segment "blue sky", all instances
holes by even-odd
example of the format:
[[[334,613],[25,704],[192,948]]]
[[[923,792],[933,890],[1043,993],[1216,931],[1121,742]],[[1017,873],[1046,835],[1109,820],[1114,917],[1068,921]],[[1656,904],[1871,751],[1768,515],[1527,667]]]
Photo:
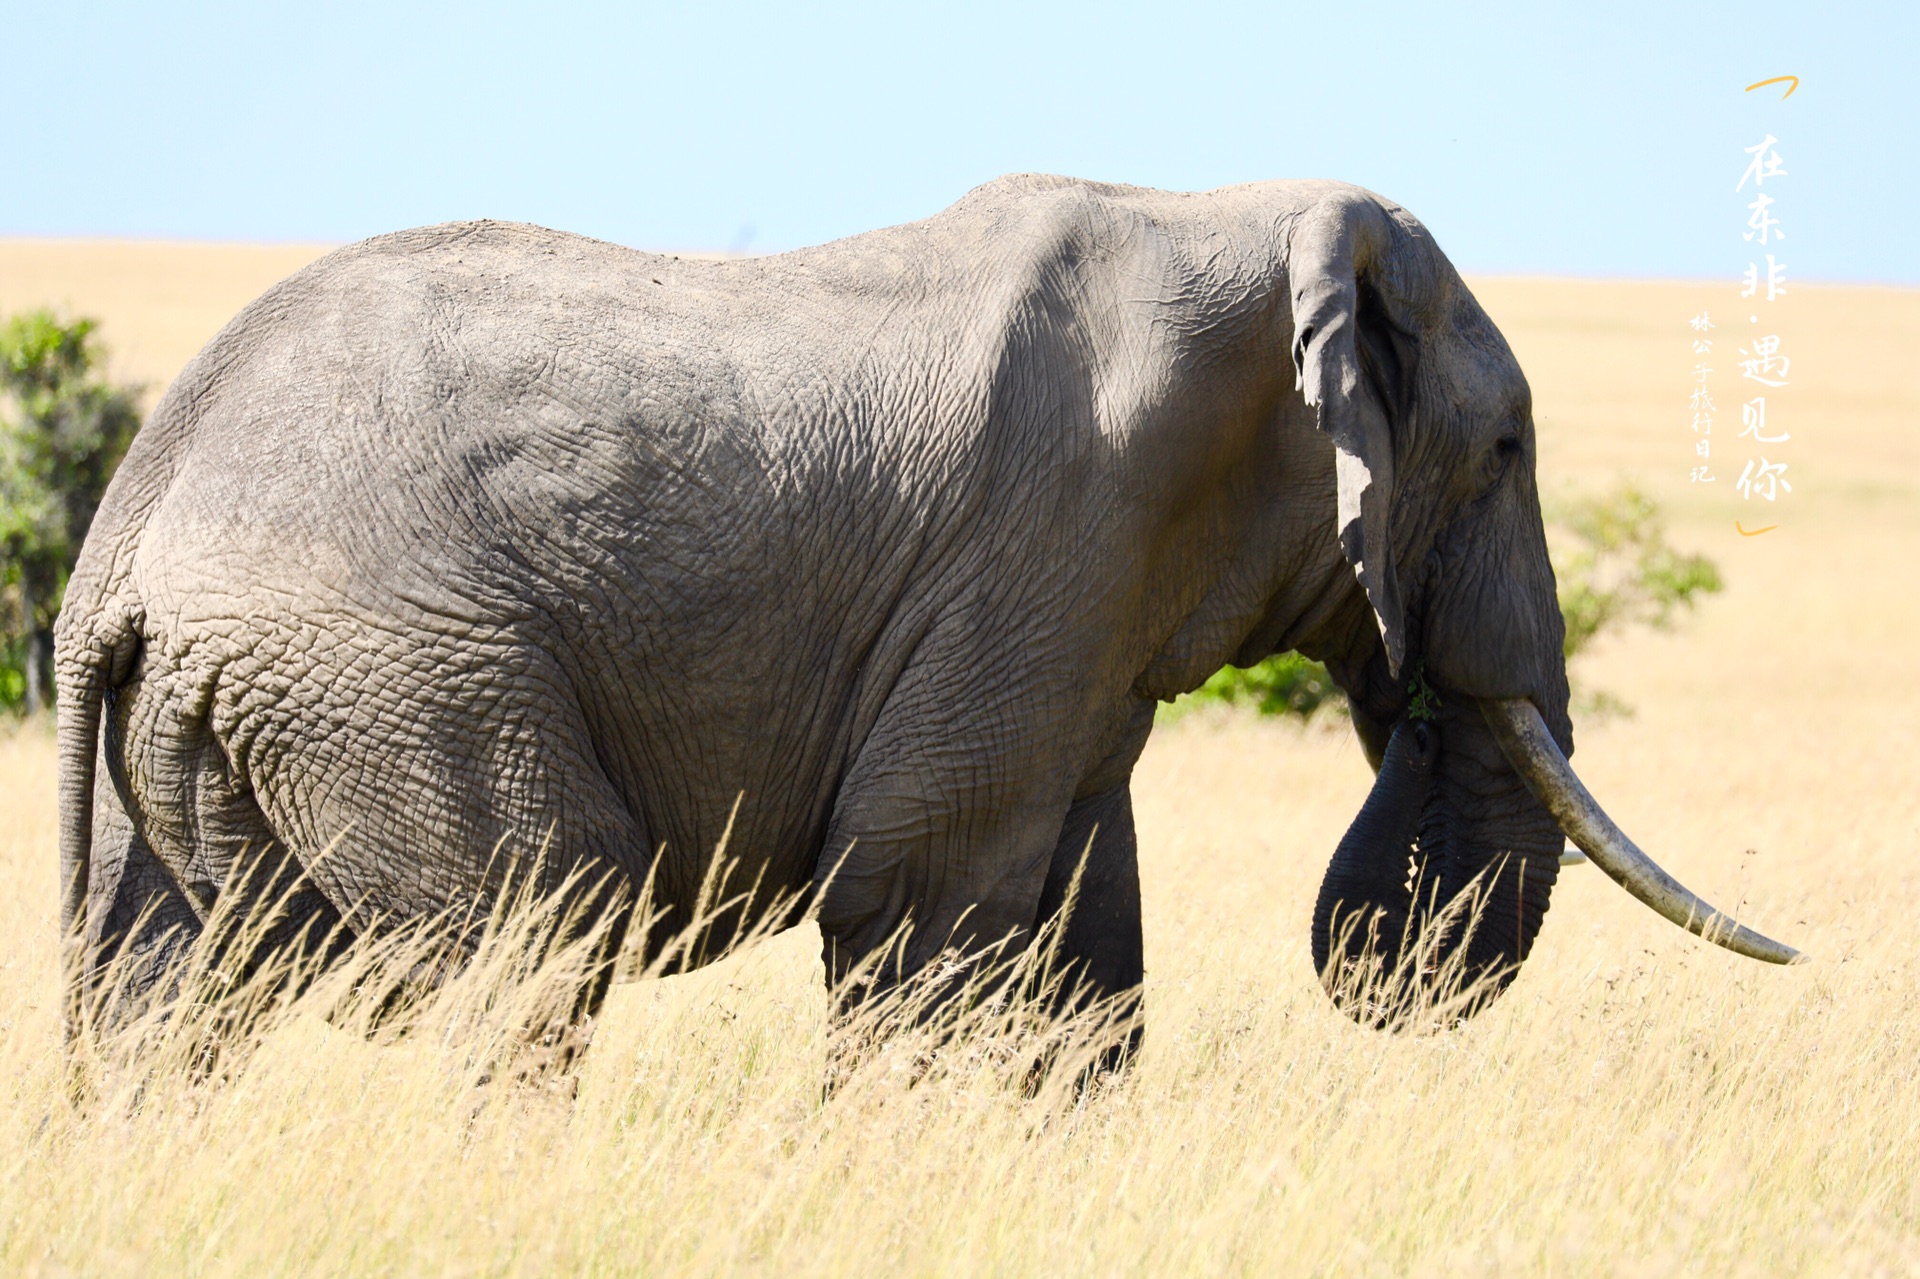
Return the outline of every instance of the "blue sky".
[[[1920,6],[1777,4],[1404,5],[1227,3],[1057,5],[461,4],[72,4],[0,0],[0,68],[11,104],[0,234],[345,241],[408,225],[479,216],[535,221],[647,248],[781,250],[931,213],[997,173],[1033,169],[1188,190],[1268,177],[1339,177],[1374,188],[1413,209],[1466,271],[1713,277],[1743,256],[1742,148],[1773,132],[1790,177],[1773,186],[1796,278],[1920,283],[1913,50],[1920,45]],[[1802,77],[1792,99],[1740,87],[1782,73]]]

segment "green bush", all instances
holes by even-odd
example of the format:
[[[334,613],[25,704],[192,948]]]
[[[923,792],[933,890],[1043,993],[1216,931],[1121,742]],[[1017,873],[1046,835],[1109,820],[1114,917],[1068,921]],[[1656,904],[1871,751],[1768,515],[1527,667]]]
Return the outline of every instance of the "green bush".
[[[109,386],[97,372],[105,357],[94,337],[95,322],[84,318],[68,323],[43,310],[17,315],[0,327],[0,708],[16,712],[35,711],[52,702],[52,630],[75,559],[108,481],[141,423],[133,389]]]
[[[1339,698],[1340,692],[1323,665],[1296,652],[1277,653],[1249,668],[1223,667],[1184,700],[1203,704],[1210,702],[1249,707],[1260,714],[1310,717],[1330,698]]]
[[[1630,483],[1609,493],[1551,505],[1547,508],[1548,539],[1565,626],[1564,656],[1570,661],[1599,636],[1637,624],[1666,629],[1679,610],[1692,608],[1700,596],[1720,591],[1723,584],[1716,565],[1704,555],[1682,553],[1668,545],[1656,503]],[[1274,655],[1247,669],[1225,667],[1175,706],[1220,704],[1250,708],[1261,714],[1311,718],[1323,705],[1343,714],[1346,703],[1323,666],[1293,651]],[[1576,686],[1576,707],[1590,714],[1631,713],[1627,704],[1605,691],[1587,691]]]
[[[1698,596],[1721,591],[1723,583],[1716,565],[1704,555],[1680,553],[1667,545],[1656,503],[1629,483],[1607,495],[1576,500],[1551,508],[1549,544],[1558,583],[1559,600],[1566,625],[1565,654],[1570,660],[1600,634],[1635,623],[1666,629],[1678,609],[1694,607]],[[1550,536],[1554,527],[1567,534],[1559,540]]]

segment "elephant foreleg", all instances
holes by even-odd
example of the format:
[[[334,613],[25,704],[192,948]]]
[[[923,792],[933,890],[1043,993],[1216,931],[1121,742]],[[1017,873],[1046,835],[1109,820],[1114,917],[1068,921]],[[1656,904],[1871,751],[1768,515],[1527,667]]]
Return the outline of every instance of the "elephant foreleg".
[[[1069,1015],[1097,1008],[1111,1015],[1114,1037],[1101,1051],[1095,1068],[1114,1070],[1137,1049],[1140,1039],[1140,991],[1144,978],[1141,895],[1130,785],[1123,783],[1100,794],[1074,802],[1064,823],[1041,898],[1038,921],[1052,958],[1052,972],[1058,982],[1054,1003],[1061,1014]]]

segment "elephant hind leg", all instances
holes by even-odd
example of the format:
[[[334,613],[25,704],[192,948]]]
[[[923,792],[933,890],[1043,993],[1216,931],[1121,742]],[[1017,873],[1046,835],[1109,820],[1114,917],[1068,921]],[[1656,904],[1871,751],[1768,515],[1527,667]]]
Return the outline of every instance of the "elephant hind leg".
[[[98,924],[102,955],[141,955],[142,967],[129,974],[129,988],[167,1000],[177,993],[188,964],[220,973],[225,983],[244,983],[270,971],[277,985],[292,976],[308,977],[349,943],[338,912],[274,830],[251,794],[237,782],[204,720],[189,719],[168,699],[138,678],[117,692],[96,775],[95,829],[111,835],[97,850],[88,913]]]
[[[88,895],[88,955],[84,977],[92,1027],[106,1035],[122,1030],[151,1009],[172,1005],[197,971],[220,970],[231,980],[248,981],[268,968],[313,972],[347,943],[336,913],[261,823],[236,858],[226,892],[211,901],[187,890],[153,847],[101,768],[96,786],[93,855]]]
[[[147,844],[115,791],[104,760],[96,772],[92,851],[87,906],[87,957],[82,990],[91,1007],[89,1020],[96,1029],[109,1033],[122,1028],[154,1001],[170,1002],[176,990],[182,964],[203,930],[195,905]]]

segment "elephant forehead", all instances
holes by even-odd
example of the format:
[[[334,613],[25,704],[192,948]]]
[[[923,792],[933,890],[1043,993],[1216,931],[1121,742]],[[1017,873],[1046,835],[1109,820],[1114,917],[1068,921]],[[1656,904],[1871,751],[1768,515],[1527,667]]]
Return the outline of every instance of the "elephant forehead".
[[[1485,419],[1528,419],[1531,409],[1531,394],[1525,375],[1504,336],[1463,283],[1445,321],[1426,338],[1431,354],[1422,356],[1422,379],[1455,404]]]

